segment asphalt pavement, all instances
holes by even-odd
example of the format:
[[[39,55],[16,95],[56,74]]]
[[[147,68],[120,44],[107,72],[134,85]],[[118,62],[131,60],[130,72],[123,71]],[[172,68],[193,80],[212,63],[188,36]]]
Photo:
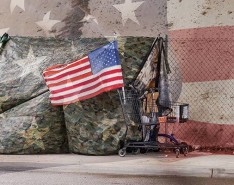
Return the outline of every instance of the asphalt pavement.
[[[24,164],[26,170],[44,172],[69,173],[82,173],[97,174],[120,175],[157,176],[172,176],[195,177],[224,178],[234,178],[234,155],[218,155],[210,153],[196,152],[191,152],[186,158],[182,155],[178,158],[172,153],[164,153],[154,152],[134,155],[129,153],[124,157],[119,157],[118,155],[104,156],[92,156],[73,154],[62,154],[54,155],[56,154],[38,155],[0,155],[0,161],[2,167],[5,164],[10,164],[17,169],[17,165]],[[44,167],[43,168],[39,166],[40,164]],[[48,164],[46,166],[41,164]]]

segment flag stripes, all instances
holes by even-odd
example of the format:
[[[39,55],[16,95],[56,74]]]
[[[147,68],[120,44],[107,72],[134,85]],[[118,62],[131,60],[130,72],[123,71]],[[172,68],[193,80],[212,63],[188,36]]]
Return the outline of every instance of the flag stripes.
[[[68,83],[55,87],[51,88],[51,92],[54,94],[60,93],[66,91],[66,94],[69,91],[75,91],[83,89],[89,87],[96,86],[94,85],[98,84],[99,80],[104,83],[110,82],[112,80],[122,80],[122,77],[121,72],[115,72],[119,70],[112,70],[116,73],[114,74],[108,74],[110,75],[103,73],[99,78],[99,76],[91,78],[88,77],[78,81],[69,81]],[[69,85],[71,86],[68,86]]]
[[[67,65],[58,65],[53,67],[47,68],[43,73],[45,81],[50,91],[50,100],[53,105],[64,105],[91,98],[103,92],[109,91],[113,89],[119,88],[123,86],[123,79],[122,74],[121,65],[116,65],[106,68],[105,68],[96,74],[92,73],[90,64],[89,57],[84,57],[84,58]]]
[[[51,100],[52,105],[56,105],[54,106],[61,105],[65,105],[77,102],[78,101],[85,100],[96,96],[104,92],[109,91],[113,89],[116,89],[121,87],[124,86],[119,84],[117,85],[111,85],[111,87],[110,88],[106,88],[106,90],[100,89],[100,87],[95,89],[94,90],[89,92],[89,94],[85,93],[87,92],[81,94],[75,95],[67,98],[63,98],[63,100]]]
[[[51,80],[62,79],[60,78],[65,77],[65,79],[67,75],[77,74],[79,72],[84,73],[86,70],[91,71],[90,69],[90,65],[89,60],[85,60],[87,59],[85,58],[80,60],[76,62],[75,61],[75,65],[73,64],[67,64],[70,66],[66,66],[63,68],[58,68],[56,71],[56,68],[48,71],[43,72],[45,80]]]

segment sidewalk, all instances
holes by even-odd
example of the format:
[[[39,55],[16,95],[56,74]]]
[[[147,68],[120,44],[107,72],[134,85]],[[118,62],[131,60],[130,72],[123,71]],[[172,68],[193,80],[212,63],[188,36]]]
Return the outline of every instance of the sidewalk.
[[[58,167],[52,167],[41,169],[37,169],[37,171],[67,173],[81,173],[104,174],[127,175],[156,176],[166,175],[177,176],[188,176],[203,177],[218,178],[223,177],[234,178],[234,155],[217,155],[209,153],[191,152],[186,158],[182,155],[177,159],[173,153],[164,154],[166,153],[151,153],[134,155],[128,154],[124,157],[119,157],[118,155],[106,156],[89,156],[73,154],[49,155],[0,155],[0,162],[23,163],[41,163],[62,164]]]

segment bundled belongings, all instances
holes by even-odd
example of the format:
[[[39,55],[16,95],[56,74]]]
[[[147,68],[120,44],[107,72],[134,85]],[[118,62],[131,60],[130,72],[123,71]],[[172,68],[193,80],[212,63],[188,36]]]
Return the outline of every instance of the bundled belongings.
[[[127,128],[125,136],[126,136],[129,125],[129,118],[136,121],[134,122],[141,128],[142,136],[140,141],[127,141],[126,137],[125,138],[124,145],[119,151],[119,156],[125,156],[127,148],[132,148],[135,153],[138,153],[142,149],[151,149],[155,150],[166,149],[174,149],[177,158],[181,152],[186,156],[188,152],[188,144],[179,142],[174,136],[173,131],[169,135],[167,127],[167,123],[173,123],[186,122],[188,119],[188,104],[170,102],[169,84],[167,75],[171,72],[170,71],[164,44],[164,39],[160,37],[155,39],[146,59],[143,63],[142,69],[139,73],[134,82],[130,84],[131,90],[126,90],[118,91]],[[160,133],[160,127],[161,123],[165,125],[164,133]],[[129,105],[131,105],[131,109],[129,109]]]

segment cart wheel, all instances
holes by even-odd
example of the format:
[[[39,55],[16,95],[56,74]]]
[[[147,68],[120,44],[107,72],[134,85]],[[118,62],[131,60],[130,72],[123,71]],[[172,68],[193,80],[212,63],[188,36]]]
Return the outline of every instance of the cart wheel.
[[[180,149],[176,148],[178,149],[176,149],[175,148],[176,158],[178,158],[180,154]]]
[[[141,148],[140,151],[140,153],[145,154],[148,150],[145,148]]]
[[[140,148],[135,148],[137,149],[133,149],[132,152],[132,153],[136,155],[140,153]]]
[[[126,149],[120,149],[118,152],[118,153],[120,157],[124,157],[126,154]]]
[[[183,150],[183,155],[186,157],[188,154],[188,147],[185,147],[181,150]]]

